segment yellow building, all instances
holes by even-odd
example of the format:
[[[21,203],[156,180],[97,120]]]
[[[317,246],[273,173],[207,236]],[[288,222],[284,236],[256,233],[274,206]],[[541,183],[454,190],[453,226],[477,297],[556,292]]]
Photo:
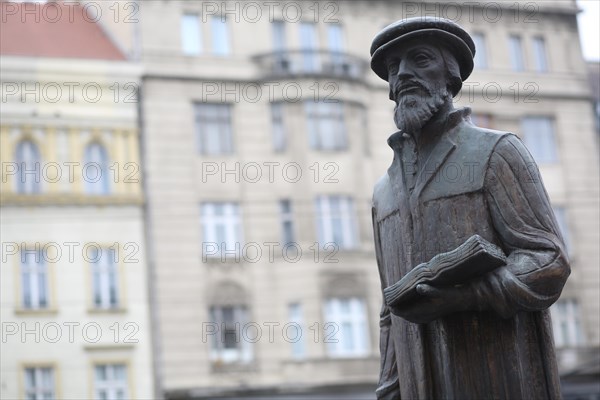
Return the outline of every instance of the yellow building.
[[[4,398],[53,399],[94,399],[154,398],[152,367],[152,335],[147,283],[148,279],[144,233],[142,179],[139,155],[139,130],[137,120],[137,95],[141,68],[126,59],[99,25],[83,18],[81,7],[71,5],[72,21],[67,6],[58,3],[48,6],[62,11],[63,18],[50,21],[46,4],[2,2],[1,48],[2,98],[0,141],[2,173],[0,200],[2,255],[0,287],[2,332],[0,397]]]
[[[598,152],[585,65],[579,45],[575,1],[447,2],[374,1],[270,2],[209,1],[141,2],[136,10],[137,23],[103,20],[129,53],[138,56],[143,67],[141,113],[149,228],[155,277],[154,290],[160,345],[157,381],[167,399],[210,398],[220,395],[265,397],[276,394],[312,394],[320,399],[372,397],[379,367],[379,314],[381,295],[374,257],[370,208],[372,188],[391,162],[392,153],[385,141],[395,130],[387,85],[370,72],[368,53],[372,39],[383,26],[402,18],[431,15],[452,19],[465,27],[477,44],[476,67],[455,103],[473,107],[475,124],[518,133],[535,157],[569,246],[573,271],[562,297],[552,310],[565,396],[596,393],[596,386],[572,385],[572,376],[595,380],[599,374],[585,366],[595,363],[600,343]]]

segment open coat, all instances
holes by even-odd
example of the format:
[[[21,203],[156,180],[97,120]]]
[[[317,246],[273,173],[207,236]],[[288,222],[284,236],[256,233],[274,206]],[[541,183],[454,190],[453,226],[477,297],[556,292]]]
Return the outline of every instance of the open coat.
[[[379,399],[550,399],[561,398],[548,307],[557,300],[570,271],[562,238],[535,162],[518,137],[512,134],[484,129],[472,125],[467,108],[453,111],[429,158],[416,176],[413,189],[406,186],[402,155],[403,140],[388,141],[395,154],[392,166],[376,185],[373,198],[373,217],[376,253],[382,289],[400,280],[410,269],[440,253],[453,250],[475,233],[502,248],[508,257],[508,264],[474,281],[477,303],[477,310],[451,314],[427,324],[411,323],[391,313],[384,303],[380,321],[381,372],[377,395]]]

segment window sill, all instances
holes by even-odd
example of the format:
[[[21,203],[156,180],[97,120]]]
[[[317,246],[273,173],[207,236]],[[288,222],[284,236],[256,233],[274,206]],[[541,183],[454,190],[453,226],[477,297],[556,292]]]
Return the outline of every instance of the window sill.
[[[34,309],[18,308],[14,311],[16,315],[29,316],[57,315],[58,311],[56,308]]]
[[[123,307],[119,307],[115,308],[106,309],[98,308],[88,308],[87,312],[90,314],[122,314],[127,313],[127,308]]]

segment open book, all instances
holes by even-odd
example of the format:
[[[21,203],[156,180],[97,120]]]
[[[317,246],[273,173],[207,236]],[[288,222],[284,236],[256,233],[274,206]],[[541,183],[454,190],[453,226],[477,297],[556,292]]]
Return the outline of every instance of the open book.
[[[454,250],[436,255],[428,262],[418,265],[409,272],[398,282],[384,289],[384,297],[388,306],[396,306],[404,302],[409,301],[418,296],[416,285],[424,283],[434,286],[450,286],[463,283],[471,279],[484,274],[506,264],[506,256],[500,248],[477,235],[473,235],[464,243]]]

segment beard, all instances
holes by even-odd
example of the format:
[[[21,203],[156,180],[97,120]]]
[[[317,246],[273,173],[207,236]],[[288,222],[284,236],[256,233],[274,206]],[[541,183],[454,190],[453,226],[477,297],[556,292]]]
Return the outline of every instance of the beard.
[[[439,90],[431,90],[427,87],[421,85],[421,89],[416,93],[411,93],[404,95],[396,95],[396,105],[394,109],[394,121],[399,131],[414,135],[418,134],[426,123],[434,116],[445,103],[451,99],[450,94],[446,88]]]

